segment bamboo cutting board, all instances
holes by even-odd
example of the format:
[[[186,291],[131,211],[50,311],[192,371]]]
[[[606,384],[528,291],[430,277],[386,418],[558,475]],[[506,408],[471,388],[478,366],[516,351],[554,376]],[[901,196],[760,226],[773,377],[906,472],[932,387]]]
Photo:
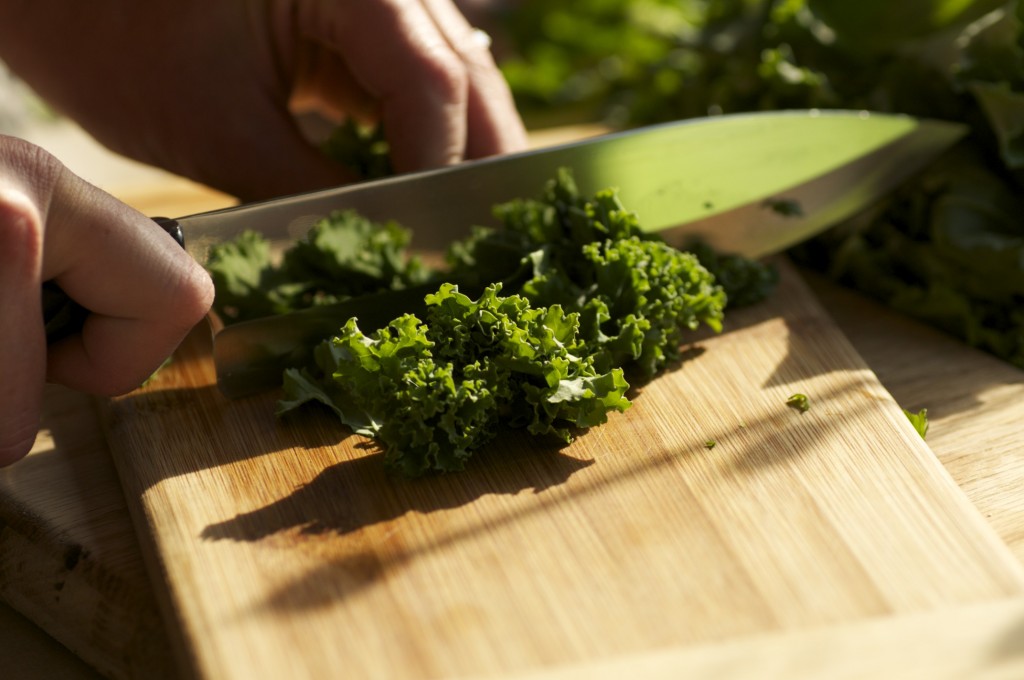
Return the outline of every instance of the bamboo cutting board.
[[[164,612],[186,668],[203,678],[324,678],[341,672],[363,678],[497,677],[661,649],[1021,594],[1024,572],[907,422],[902,412],[789,267],[783,266],[783,286],[767,304],[733,313],[726,333],[696,341],[681,365],[635,392],[633,408],[560,450],[506,431],[462,473],[411,481],[387,476],[372,442],[352,435],[321,411],[277,422],[273,394],[229,403],[215,386],[207,338],[195,333],[172,364],[144,389],[108,404],[105,416],[111,448]],[[803,414],[784,404],[796,391],[809,395],[812,408]]]

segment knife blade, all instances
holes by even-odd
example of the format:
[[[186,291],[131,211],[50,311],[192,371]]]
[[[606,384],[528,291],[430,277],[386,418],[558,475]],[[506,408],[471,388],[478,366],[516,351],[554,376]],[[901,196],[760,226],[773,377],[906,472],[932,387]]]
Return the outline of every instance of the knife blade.
[[[352,209],[375,221],[395,220],[413,232],[412,248],[435,251],[468,234],[472,225],[494,226],[493,206],[512,199],[537,196],[561,166],[571,169],[581,192],[586,195],[607,187],[616,187],[625,206],[638,214],[645,231],[658,232],[672,245],[680,246],[698,237],[717,250],[754,258],[782,250],[869,206],[961,137],[966,129],[959,124],[868,112],[807,110],[740,114],[685,120],[615,133],[543,149],[461,163],[453,166],[250,204],[179,218],[189,252],[203,263],[210,247],[252,229],[274,243],[288,244],[303,236],[316,221],[338,209]],[[781,203],[797,210],[777,210]]]

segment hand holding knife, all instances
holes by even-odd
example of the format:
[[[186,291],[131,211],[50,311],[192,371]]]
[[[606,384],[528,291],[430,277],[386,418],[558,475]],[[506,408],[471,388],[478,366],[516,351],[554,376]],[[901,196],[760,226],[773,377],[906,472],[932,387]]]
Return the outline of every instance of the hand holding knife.
[[[207,313],[213,298],[213,286],[206,272],[149,219],[71,173],[56,159],[23,140],[0,136],[0,318],[4,322],[3,345],[0,349],[0,374],[6,389],[0,391],[0,464],[12,462],[27,452],[35,437],[45,381],[104,395],[122,393],[137,386],[169,355],[197,322]],[[40,296],[40,283],[50,279],[92,312],[83,331],[50,346],[45,343]]]

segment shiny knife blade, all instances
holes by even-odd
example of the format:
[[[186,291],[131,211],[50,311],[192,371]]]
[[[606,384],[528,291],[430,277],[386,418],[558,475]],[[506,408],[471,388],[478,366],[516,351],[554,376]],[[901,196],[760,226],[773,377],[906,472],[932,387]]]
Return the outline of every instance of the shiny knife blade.
[[[188,249],[202,262],[209,247],[250,228],[283,245],[302,237],[317,220],[337,209],[353,209],[377,221],[395,220],[412,231],[414,249],[439,250],[469,233],[471,225],[492,225],[492,206],[511,199],[538,196],[560,167],[570,168],[583,195],[615,186],[625,207],[637,213],[642,227],[681,247],[698,238],[717,250],[755,258],[785,249],[868,207],[964,135],[964,126],[901,116],[848,112],[793,111],[745,114],[690,120],[611,134],[551,148],[465,163],[457,166],[221,210],[180,219]],[[213,343],[219,388],[233,398],[280,384],[282,368],[306,362],[313,346],[336,331],[349,316],[358,316],[365,332],[391,319],[374,320],[382,306],[370,298],[237,324],[222,329]],[[401,291],[412,307],[431,290]]]
[[[570,168],[583,195],[615,186],[625,207],[637,213],[645,230],[660,233],[672,245],[680,246],[697,237],[720,251],[756,257],[780,251],[857,212],[884,195],[963,135],[963,125],[864,112],[811,110],[739,114],[687,120],[609,134],[549,148],[467,162],[453,166],[177,218],[190,253],[203,263],[211,246],[253,229],[273,242],[290,243],[302,237],[317,220],[338,209],[353,209],[375,221],[395,220],[413,232],[413,249],[439,250],[468,233],[473,225],[493,225],[492,207],[509,199],[536,197],[561,166]]]

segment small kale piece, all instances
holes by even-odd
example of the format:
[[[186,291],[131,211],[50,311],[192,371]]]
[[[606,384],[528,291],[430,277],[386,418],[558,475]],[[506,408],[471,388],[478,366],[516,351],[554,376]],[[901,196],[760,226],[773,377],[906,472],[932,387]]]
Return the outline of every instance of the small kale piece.
[[[389,155],[390,147],[384,136],[383,128],[379,126],[363,126],[349,118],[335,128],[321,147],[322,152],[329,158],[353,171],[360,180],[372,180],[390,176],[394,174]]]
[[[541,199],[520,199],[498,206],[495,211],[505,228],[493,230],[478,229],[471,239],[448,251],[453,274],[471,281],[484,261],[494,262],[498,252],[505,263],[519,256],[523,275],[518,292],[536,305],[556,305],[580,315],[582,333],[599,366],[610,367],[636,363],[645,378],[651,378],[669,362],[678,357],[684,330],[694,330],[701,322],[719,332],[727,295],[694,255],[670,247],[657,236],[642,232],[637,215],[625,209],[614,189],[603,189],[588,200],[579,191],[570,172],[563,169],[548,183]]]
[[[916,413],[911,412],[906,409],[902,410],[922,439],[925,439],[929,428],[929,423],[927,409],[922,409]]]
[[[805,394],[799,393],[795,393],[786,400],[786,405],[803,413],[807,412],[811,406],[808,398]]]

